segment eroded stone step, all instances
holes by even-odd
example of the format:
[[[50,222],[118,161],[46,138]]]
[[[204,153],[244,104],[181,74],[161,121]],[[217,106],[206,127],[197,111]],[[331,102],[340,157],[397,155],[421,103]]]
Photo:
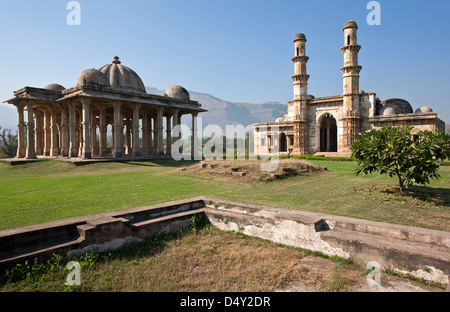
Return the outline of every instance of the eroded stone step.
[[[335,229],[330,231],[320,232],[320,238],[335,248],[341,248],[353,256],[351,258],[359,262],[367,263],[371,261],[376,261],[384,267],[404,268],[408,270],[426,267],[433,267],[443,271],[447,276],[450,272],[450,249],[444,246],[439,247],[417,242],[414,242],[383,236],[349,230]]]

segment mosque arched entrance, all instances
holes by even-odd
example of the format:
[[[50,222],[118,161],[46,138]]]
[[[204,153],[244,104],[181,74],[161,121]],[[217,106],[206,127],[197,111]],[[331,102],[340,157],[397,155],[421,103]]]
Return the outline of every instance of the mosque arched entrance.
[[[337,125],[336,120],[331,114],[327,114],[323,116],[320,122],[320,152],[337,152],[338,142],[337,129]]]

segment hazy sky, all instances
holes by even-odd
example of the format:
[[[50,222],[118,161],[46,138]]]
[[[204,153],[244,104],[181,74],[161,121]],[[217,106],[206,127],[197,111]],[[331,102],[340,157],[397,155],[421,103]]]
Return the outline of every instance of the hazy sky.
[[[309,93],[317,97],[342,94],[342,74],[343,56],[339,49],[344,45],[343,27],[346,21],[355,20],[358,25],[358,43],[362,46],[359,56],[361,71],[360,88],[368,92],[375,92],[381,100],[394,97],[404,98],[410,102],[414,109],[426,105],[432,107],[446,123],[450,123],[450,59],[450,0],[423,0],[419,1],[381,0],[381,25],[369,26],[366,19],[370,11],[366,7],[369,0],[291,1],[211,0],[179,1],[161,0],[155,1],[79,0],[81,25],[69,26],[66,16],[72,12],[66,8],[68,0],[10,1],[0,0],[1,75],[0,98],[2,102],[12,97],[14,91],[25,86],[42,87],[51,83],[59,83],[67,88],[74,86],[79,73],[88,68],[97,68],[112,61],[114,56],[119,55],[122,64],[136,70],[145,84],[163,90],[178,83],[188,89],[211,94],[224,100],[259,103],[269,101],[286,102],[293,99],[292,76],[294,69],[291,58],[294,54],[293,37],[298,33],[304,33],[307,38],[308,72],[311,76],[309,82]]]

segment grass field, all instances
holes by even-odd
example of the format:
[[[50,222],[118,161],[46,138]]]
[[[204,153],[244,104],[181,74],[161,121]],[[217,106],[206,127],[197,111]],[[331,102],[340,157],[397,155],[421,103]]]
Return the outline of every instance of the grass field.
[[[74,217],[130,208],[199,196],[204,196],[316,212],[450,231],[450,167],[441,167],[440,173],[441,179],[427,186],[414,186],[403,196],[396,192],[396,180],[376,174],[368,176],[355,176],[353,172],[355,167],[355,162],[319,161],[308,161],[314,165],[327,167],[327,171],[310,173],[278,181],[270,182],[220,178],[188,173],[180,170],[180,166],[187,166],[192,163],[167,160],[156,161],[132,161],[121,163],[100,163],[77,166],[67,163],[48,161],[12,166],[0,163],[0,230]]]
[[[77,166],[72,164],[52,161],[39,162],[15,166],[0,164],[0,230],[62,219],[136,207],[198,196],[206,196],[258,204],[262,204],[351,217],[450,231],[450,167],[441,167],[440,173],[441,179],[427,186],[413,186],[408,193],[401,195],[395,191],[395,179],[375,174],[368,176],[355,176],[353,172],[355,166],[355,162],[317,161],[309,161],[315,165],[327,167],[327,171],[309,173],[283,180],[271,182],[228,179],[186,173],[180,170],[180,166],[187,166],[191,163],[168,160],[131,162],[120,163],[100,163]]]
[[[440,167],[441,179],[426,187],[416,186],[403,195],[396,192],[395,180],[380,175],[354,176],[355,162],[308,161],[315,166],[327,167],[327,171],[313,171],[286,179],[268,182],[245,178],[217,175],[197,170],[180,170],[193,163],[165,160],[115,163],[99,163],[80,166],[61,162],[49,161],[13,166],[0,164],[0,230],[62,219],[136,207],[198,196],[203,196],[374,220],[450,231],[450,167]],[[326,257],[301,249],[283,246],[237,233],[227,233],[210,226],[194,227],[172,235],[153,238],[112,252],[87,254],[78,259],[82,267],[82,286],[68,286],[64,284],[68,271],[65,266],[68,259],[60,259],[44,264],[25,264],[0,277],[0,291],[109,291],[270,291],[293,288],[314,291],[352,291],[365,284],[365,269],[346,260]],[[382,280],[396,278],[385,272]],[[442,286],[438,285],[431,291],[442,291]]]

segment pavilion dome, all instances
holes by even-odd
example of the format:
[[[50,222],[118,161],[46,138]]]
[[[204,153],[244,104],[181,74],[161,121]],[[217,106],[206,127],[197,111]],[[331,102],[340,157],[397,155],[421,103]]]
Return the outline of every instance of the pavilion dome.
[[[87,69],[80,73],[77,79],[76,84],[78,86],[90,85],[94,85],[106,87],[110,87],[109,81],[108,80],[105,74],[100,71],[96,69]]]
[[[381,106],[379,110],[379,115],[385,115],[404,114],[409,114],[413,113],[412,107],[411,106],[409,102],[405,100],[397,98],[393,98],[391,99],[385,100],[381,102]],[[388,112],[385,113],[386,109]]]
[[[426,106],[423,106],[419,108],[414,112],[417,113],[430,113],[434,111],[430,108],[431,107]]]
[[[111,87],[112,88],[120,91],[124,91],[141,92],[145,93],[146,91],[145,87],[141,78],[137,75],[135,71],[121,64],[119,57],[115,56],[111,64],[104,65],[97,69],[105,75]]]
[[[66,89],[62,86],[62,85],[54,83],[55,84],[50,84],[45,86],[43,89],[47,89],[48,90],[57,92],[61,92]]]
[[[180,100],[184,100],[189,101],[190,99],[190,95],[188,91],[183,87],[178,85],[176,85],[167,89],[164,94],[165,96],[173,98]]]

